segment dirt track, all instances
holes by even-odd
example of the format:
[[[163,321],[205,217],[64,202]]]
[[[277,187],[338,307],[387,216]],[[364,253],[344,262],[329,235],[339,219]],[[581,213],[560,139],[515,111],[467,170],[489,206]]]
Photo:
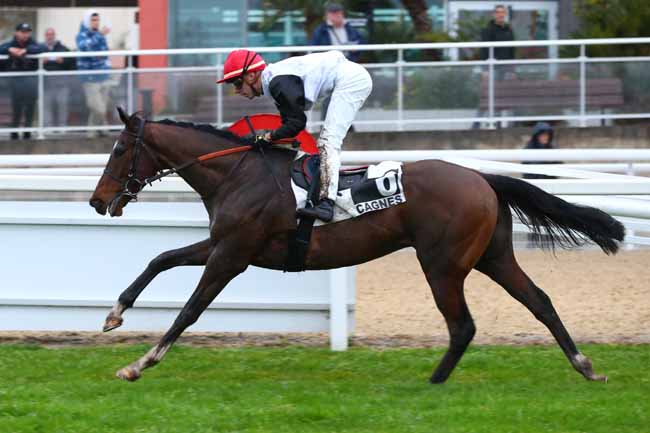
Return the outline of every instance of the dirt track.
[[[523,269],[551,298],[566,327],[577,342],[622,343],[650,343],[650,250],[623,251],[611,258],[598,251],[557,252],[557,258],[543,251],[519,250],[517,257]],[[413,252],[406,251],[394,254],[359,267],[357,281],[356,332],[351,344],[378,347],[413,347],[446,345],[447,333],[444,321],[436,308],[430,291]],[[480,344],[508,344],[553,343],[550,333],[522,306],[508,295],[503,289],[481,274],[473,271],[466,283],[466,298],[478,330],[474,342]],[[154,343],[160,334],[125,333],[117,332],[108,334],[86,333],[12,333],[0,333],[0,343],[29,342],[53,346],[83,344],[113,344]],[[189,333],[181,338],[181,343],[203,346],[283,346],[290,345],[327,346],[326,335],[211,334]]]
[[[533,250],[517,251],[517,257],[520,265],[536,283],[549,295],[565,325],[576,340],[584,342],[625,342],[650,343],[650,250],[623,251],[615,256],[608,256],[596,250],[568,252],[560,251],[555,259],[551,254]],[[411,336],[428,337],[435,342],[447,339],[445,322],[436,308],[430,291],[413,252],[401,252],[359,267],[357,302],[357,335],[364,336],[406,334]],[[466,299],[478,329],[475,342],[487,344],[504,343],[553,342],[551,335],[527,310],[487,277],[474,271],[466,282]]]

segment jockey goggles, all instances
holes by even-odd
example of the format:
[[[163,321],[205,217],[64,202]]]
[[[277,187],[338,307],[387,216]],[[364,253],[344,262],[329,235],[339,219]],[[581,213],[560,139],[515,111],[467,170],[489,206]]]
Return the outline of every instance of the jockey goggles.
[[[231,52],[224,64],[224,77],[216,82],[219,83],[224,83],[224,82],[232,84],[238,89],[242,87],[244,81],[244,77],[247,72],[252,72],[265,69],[266,64],[260,55],[252,51],[246,50],[239,50]]]

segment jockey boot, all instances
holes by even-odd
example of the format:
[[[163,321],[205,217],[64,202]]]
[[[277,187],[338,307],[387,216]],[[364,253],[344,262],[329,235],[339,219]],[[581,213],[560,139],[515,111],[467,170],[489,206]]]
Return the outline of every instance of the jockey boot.
[[[321,200],[315,207],[304,208],[298,209],[297,213],[299,216],[303,216],[315,218],[325,222],[329,222],[333,219],[334,209],[334,201],[328,198],[326,198]]]

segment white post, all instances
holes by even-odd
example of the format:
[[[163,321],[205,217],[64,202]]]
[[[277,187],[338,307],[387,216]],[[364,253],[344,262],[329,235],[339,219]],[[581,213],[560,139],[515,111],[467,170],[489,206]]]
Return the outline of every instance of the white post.
[[[348,313],[347,308],[348,278],[347,274],[348,270],[344,268],[334,269],[329,271],[330,277],[330,348],[334,351],[345,351],[348,346]]]
[[[398,80],[397,85],[398,99],[397,103],[398,107],[398,130],[401,131],[403,130],[403,100],[404,102],[403,93],[403,66],[404,62],[403,51],[402,49],[398,49],[397,54],[398,54],[397,63],[397,78]]]
[[[38,132],[37,136],[39,140],[44,138],[43,128],[44,126],[44,86],[44,61],[41,56],[38,60],[38,120]]]
[[[488,124],[490,129],[495,129],[494,114],[494,107],[495,103],[494,96],[494,47],[490,45],[489,50],[489,55],[488,62],[489,60],[488,73],[488,112],[489,120]]]
[[[133,56],[128,55],[127,58],[127,111],[129,115],[135,111],[134,103],[133,84],[134,86],[133,73]],[[153,113],[148,113],[149,116],[153,117]]]
[[[585,63],[586,55],[586,48],[583,43],[580,47],[579,65],[580,69],[580,102],[579,100],[580,108],[580,127],[586,127],[586,120],[584,116],[586,115],[586,61]]]
[[[223,91],[224,85],[217,85],[217,127],[219,128],[223,127]],[[217,67],[222,68],[218,71],[218,75],[220,78],[223,74],[223,59],[222,54],[217,54]]]

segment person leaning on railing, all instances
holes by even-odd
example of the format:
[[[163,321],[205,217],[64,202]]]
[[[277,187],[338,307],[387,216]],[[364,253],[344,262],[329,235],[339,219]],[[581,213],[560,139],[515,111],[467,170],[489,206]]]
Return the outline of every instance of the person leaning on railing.
[[[31,38],[33,28],[27,23],[20,23],[16,28],[14,38],[0,46],[0,54],[10,56],[6,63],[6,69],[10,72],[19,72],[36,71],[38,67],[38,59],[26,57],[27,55],[41,53],[46,49]],[[12,119],[11,128],[20,128],[20,122],[24,114],[25,121],[23,126],[31,128],[33,120],[38,90],[38,81],[36,76],[19,76],[9,78],[12,109]],[[20,135],[16,132],[11,132],[11,139],[18,139]],[[27,139],[31,138],[31,132],[23,132],[23,138]]]
[[[68,120],[69,104],[69,82],[72,77],[68,75],[58,76],[48,76],[45,82],[44,103],[44,124],[47,126],[65,126]],[[74,58],[70,57],[58,57],[53,53],[64,52],[69,52],[68,48],[56,39],[56,32],[52,27],[45,30],[45,42],[46,52],[51,55],[44,59],[43,68],[48,71],[66,71],[76,69],[76,62]]]
[[[89,111],[88,126],[98,126],[107,124],[106,114],[109,94],[109,73],[104,73],[79,75],[79,77],[83,84],[86,101]],[[89,10],[85,14],[76,38],[77,47],[81,51],[109,51],[105,36],[111,30],[107,27],[100,28],[100,16],[95,10]],[[76,67],[80,70],[107,70],[111,68],[108,57],[103,56],[95,57],[78,57]],[[91,137],[95,135],[90,131],[87,136]],[[105,135],[102,131],[96,135]]]

